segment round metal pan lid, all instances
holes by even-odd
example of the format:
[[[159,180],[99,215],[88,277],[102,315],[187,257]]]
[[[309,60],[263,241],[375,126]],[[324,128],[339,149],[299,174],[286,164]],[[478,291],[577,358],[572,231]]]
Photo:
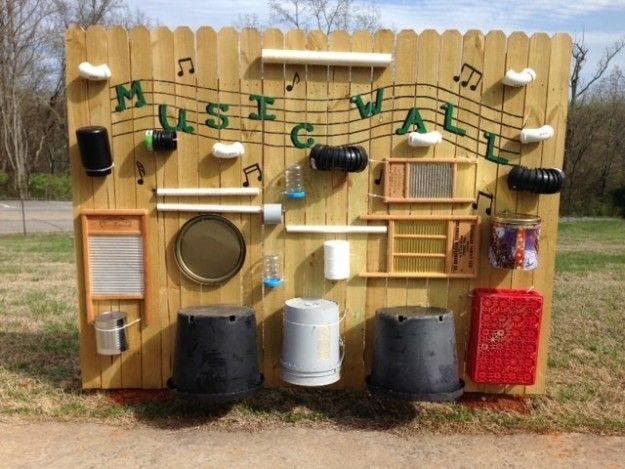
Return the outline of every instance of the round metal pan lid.
[[[243,265],[246,253],[246,247],[244,239],[238,228],[231,222],[222,216],[211,214],[207,214],[193,218],[183,225],[176,238],[175,255],[176,262],[182,273],[190,279],[202,284],[222,284],[237,274]]]

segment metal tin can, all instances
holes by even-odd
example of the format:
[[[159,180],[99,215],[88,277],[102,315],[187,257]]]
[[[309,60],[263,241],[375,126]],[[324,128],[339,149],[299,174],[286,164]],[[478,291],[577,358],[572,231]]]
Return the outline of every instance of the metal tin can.
[[[489,260],[491,265],[496,268],[511,269],[533,270],[538,267],[539,240],[541,224],[541,219],[535,215],[501,212],[493,216],[489,255]]]

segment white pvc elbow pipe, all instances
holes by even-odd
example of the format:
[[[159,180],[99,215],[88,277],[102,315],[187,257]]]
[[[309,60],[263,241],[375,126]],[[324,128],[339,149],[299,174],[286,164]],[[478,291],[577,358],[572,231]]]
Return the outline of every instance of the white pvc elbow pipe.
[[[340,52],[327,51],[294,50],[272,49],[262,49],[261,56],[264,63],[323,65],[352,66],[381,67],[386,67],[392,62],[392,55],[385,53]]]
[[[408,145],[412,147],[423,147],[436,145],[442,141],[442,134],[436,130],[431,132],[424,133],[414,132],[410,132],[408,135]]]
[[[536,79],[536,72],[530,68],[526,68],[520,72],[517,72],[513,70],[509,70],[506,74],[503,80],[503,84],[508,86],[517,87],[525,86],[532,82]]]
[[[226,143],[218,142],[213,145],[212,152],[215,157],[220,158],[226,159],[235,158],[242,156],[245,152],[244,145],[240,142]]]
[[[103,64],[96,66],[93,65],[88,62],[81,62],[78,67],[80,76],[86,79],[93,81],[104,81],[109,79],[112,75],[110,68],[105,64]]]
[[[523,144],[543,141],[552,138],[554,134],[554,129],[549,125],[545,125],[539,128],[525,128],[521,131],[520,140]]]

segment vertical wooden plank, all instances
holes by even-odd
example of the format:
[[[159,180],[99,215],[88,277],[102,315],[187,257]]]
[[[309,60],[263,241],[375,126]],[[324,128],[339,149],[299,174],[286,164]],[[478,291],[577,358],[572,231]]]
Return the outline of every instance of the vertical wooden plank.
[[[363,387],[365,371],[364,366],[365,328],[368,311],[366,291],[367,280],[357,274],[366,270],[367,237],[363,235],[350,237],[352,275],[347,284],[344,333],[346,348],[343,370],[346,382],[357,388]],[[362,172],[350,174],[347,211],[347,224],[367,224],[358,218],[367,211],[370,175],[372,171],[371,167]],[[357,108],[352,105],[348,114],[350,140],[364,147],[370,156],[370,119],[361,119]],[[349,93],[351,97],[371,92],[372,69],[367,67],[353,67],[351,71]],[[367,31],[357,31],[351,38],[351,51],[370,52],[372,48],[372,37]],[[373,185],[370,192],[378,192]]]
[[[239,69],[239,36],[235,28],[222,28],[218,33],[218,52],[219,102],[228,104],[229,108],[228,115],[230,119],[230,126],[220,131],[220,141],[227,143],[241,141],[241,116],[246,115],[239,103],[240,88]],[[219,159],[220,177],[221,187],[236,187],[242,185],[242,163],[240,158],[232,159]],[[241,304],[242,300],[242,273],[240,272],[220,287],[220,303]],[[226,215],[240,230],[242,226],[242,218],[239,214]],[[250,177],[250,187],[258,186],[257,176],[253,173]]]
[[[511,87],[503,87],[503,100],[500,130],[498,138],[497,152],[513,162],[521,162],[519,157],[512,159],[512,154],[518,155],[520,151],[520,146],[518,142],[518,130],[508,125],[509,120],[505,116],[523,115],[526,87],[517,88]],[[494,209],[495,213],[506,210],[512,212],[516,210],[516,194],[509,190],[507,186],[507,176],[511,166],[496,165]],[[527,66],[529,42],[527,35],[516,32],[509,37],[507,42],[506,63],[505,69],[523,70]],[[510,288],[515,271],[491,268],[490,286],[494,288]],[[514,394],[524,393],[524,386],[486,386],[484,391]]]
[[[525,393],[544,393],[547,373],[548,348],[550,331],[555,270],[555,262],[559,207],[560,195],[540,195],[538,205],[538,213],[543,221],[541,234],[539,266],[534,275],[534,284],[544,297],[544,306],[539,349],[539,359],[536,383],[532,386],[526,386]],[[566,34],[556,34],[551,41],[551,48],[545,124],[551,125],[556,131],[555,136],[543,144],[543,154],[540,167],[562,167],[564,152],[565,134],[568,105],[568,83],[571,55],[571,37]]]
[[[175,72],[174,79],[175,105],[172,109],[173,118],[169,124],[173,126],[178,124],[182,112],[186,113],[188,131],[177,130],[177,159],[178,185],[174,187],[193,188],[199,187],[198,133],[199,121],[197,111],[197,74],[195,68],[196,57],[195,50],[195,37],[192,31],[186,27],[178,27],[173,33],[173,60],[170,66]],[[194,306],[200,304],[201,292],[201,285],[194,281],[189,279],[184,275],[180,275],[180,307]],[[180,212],[176,217],[172,217],[171,227],[175,230],[174,237],[182,225],[197,214]],[[187,203],[200,203],[199,197],[185,197],[183,201]]]
[[[293,84],[297,75],[301,80],[289,91],[284,93],[284,106],[285,132],[289,133],[297,124],[307,122],[306,104],[307,84],[306,65],[288,65],[284,66],[284,86]],[[285,282],[283,295],[286,300],[304,294],[303,286],[307,281],[308,272],[306,268],[308,260],[303,257],[302,244],[305,238],[299,234],[289,235],[285,234],[284,269]],[[295,147],[285,135],[284,168],[297,164],[301,165],[304,171],[306,198],[297,200],[285,199],[286,212],[285,217],[285,222],[291,224],[306,224],[306,207],[311,197],[311,179],[313,170],[309,166],[307,157],[309,149]],[[265,329],[265,350],[269,350],[271,339],[271,347],[277,349],[281,348],[282,340],[282,312],[266,320],[270,322]],[[289,31],[286,35],[283,48],[287,49],[302,50],[306,48],[306,35],[302,30],[297,29]],[[272,367],[276,382],[279,375],[279,362],[272,362]],[[305,141],[309,137],[307,132],[302,132],[301,140]],[[273,151],[274,147],[266,147],[266,151]],[[273,335],[270,339],[268,330]]]
[[[503,111],[501,128],[496,147],[503,157],[509,159],[511,164],[522,163],[520,156],[520,144],[518,140],[519,131],[512,126],[504,124],[504,118],[513,115],[523,115],[526,87],[504,87]],[[506,64],[506,71],[512,69],[520,71],[527,67],[529,43],[528,37],[524,33],[516,32],[509,36],[507,45]],[[516,194],[507,188],[507,176],[511,167],[507,165],[497,165],[496,190],[494,203],[495,213],[503,211],[515,212],[516,208]],[[493,269],[490,282],[492,287],[509,288],[512,284],[512,279],[515,273],[504,269]]]
[[[87,60],[86,41],[86,34],[81,28],[72,27],[66,33],[66,92],[68,104],[68,138],[70,171],[72,178],[75,252],[77,268],[77,284],[79,307],[80,337],[80,361],[82,385],[84,389],[101,388],[100,361],[96,351],[95,332],[92,325],[88,323],[86,315],[86,303],[84,277],[85,270],[82,241],[82,229],[80,211],[85,208],[93,208],[92,192],[93,188],[91,179],[86,176],[82,165],[75,132],[80,127],[89,125],[89,115],[87,83],[79,76],[78,65],[82,62]]]
[[[154,109],[153,105],[152,60],[151,54],[144,53],[150,49],[150,32],[144,27],[136,27],[129,32],[130,46],[130,80],[141,80],[142,88],[150,104],[139,108],[132,106],[134,157],[134,165],[144,168],[145,172],[143,176],[136,170],[134,177],[136,181],[143,180],[142,184],[136,183],[136,207],[148,210],[147,221],[148,230],[147,247],[152,260],[152,268],[146,274],[147,281],[151,286],[147,303],[153,311],[147,311],[143,302],[142,309],[142,318],[149,314],[151,319],[148,325],[143,320],[140,326],[142,346],[142,388],[159,388],[163,386],[161,362],[161,322],[159,312],[159,295],[160,275],[165,275],[159,267],[159,255],[157,214],[155,208],[156,199],[153,190],[157,186],[156,175],[156,155],[148,152],[144,144],[144,130],[155,128]]]
[[[252,101],[250,95],[264,95],[262,80],[261,57],[262,37],[256,29],[246,28],[240,34],[240,53],[239,60],[240,88],[240,100],[242,112],[241,129],[241,138],[244,143],[246,151],[241,160],[242,167],[248,167],[256,163],[264,170],[263,159],[263,133],[271,119],[256,120],[249,117],[252,113],[259,114],[258,101]],[[254,307],[257,311],[257,317],[262,317],[262,311],[258,311],[262,303],[262,252],[261,229],[263,229],[262,215],[250,214],[242,217],[242,227],[244,236],[247,241],[247,256],[243,267],[242,298],[242,303]],[[280,202],[273,195],[265,192],[262,196],[249,197],[246,202],[253,205],[260,205],[265,197],[269,201]],[[268,182],[272,182],[268,175],[263,174],[262,185],[255,177],[254,183],[250,182],[250,186],[265,186]],[[267,116],[275,115],[273,105],[267,102]],[[262,330],[259,320],[257,324],[260,338]],[[269,226],[263,227],[268,230],[273,227]],[[280,167],[283,159],[277,156],[280,161]]]
[[[286,145],[285,127],[286,113],[285,83],[284,66],[279,64],[264,64],[263,69],[262,94],[275,98],[275,106],[271,106],[271,114],[276,115],[275,120],[265,121],[262,137],[262,158],[264,171],[263,186],[264,203],[279,203],[284,201],[284,168]],[[287,276],[285,271],[286,284],[280,287],[272,289],[264,287],[260,323],[262,332],[263,354],[262,360],[266,386],[275,387],[280,384],[280,359],[282,339],[282,309],[285,299],[286,285],[291,283],[292,277]],[[264,229],[264,236],[259,270],[263,269],[262,255],[271,254],[280,254],[284,268],[287,264],[296,264],[293,258],[287,258],[284,227],[267,225]],[[265,32],[263,39],[263,48],[284,49],[284,36],[280,30],[270,29]]]
[[[201,27],[196,34],[196,83],[198,87],[197,93],[198,99],[197,103],[198,119],[197,129],[198,137],[197,151],[199,184],[200,187],[220,187],[220,166],[216,158],[211,154],[213,145],[219,141],[220,130],[216,127],[223,125],[222,119],[213,114],[224,114],[216,107],[211,114],[207,113],[211,104],[219,106],[217,58],[217,34],[211,27]],[[202,285],[200,291],[200,304],[207,305],[219,303],[219,286]],[[208,125],[209,121],[213,126]]]
[[[306,119],[314,128],[312,134],[316,144],[327,144],[327,122],[328,100],[327,90],[328,72],[328,66],[307,65],[306,80],[307,84]],[[306,267],[304,277],[298,280],[303,283],[302,288],[304,295],[321,299],[325,293],[325,283],[323,271],[323,235],[307,234],[300,237],[304,242],[304,252]],[[326,224],[326,198],[331,189],[332,176],[330,172],[324,171],[311,170],[309,174],[309,188],[306,205],[306,224]],[[306,49],[324,51],[328,49],[327,36],[320,31],[310,31],[306,39]]]
[[[327,109],[327,141],[329,145],[353,145],[352,136],[349,132],[350,86],[350,68],[342,66],[330,66],[327,87],[328,104]],[[341,380],[334,386],[345,389],[358,387],[360,383],[355,378],[352,372],[353,368],[351,361],[359,353],[356,347],[360,344],[351,342],[352,337],[345,334],[353,327],[352,321],[353,316],[347,309],[346,298],[348,279],[336,281],[325,280],[325,297],[338,303],[340,312],[344,319],[340,327],[342,336],[351,341],[346,344],[346,357],[341,375]],[[328,173],[330,179],[330,189],[326,196],[326,223],[330,225],[337,224],[343,225],[347,222],[348,208],[348,199],[352,177],[355,173],[347,173],[335,171]],[[333,51],[351,51],[351,43],[349,34],[345,31],[336,31],[328,37],[328,50]],[[337,239],[347,239],[350,243],[350,250],[352,240],[344,235],[332,236]]]
[[[501,84],[501,78],[505,73],[506,37],[502,32],[496,31],[488,34],[485,41],[484,68],[482,106],[480,124],[480,140],[483,136],[483,132],[491,132],[497,135],[501,134],[503,99],[503,88]],[[486,287],[490,285],[491,267],[488,258],[488,252],[491,224],[485,213],[488,202],[482,200],[476,211],[481,217],[481,248],[479,276],[475,284]],[[480,141],[479,152],[480,156],[478,167],[477,189],[496,196],[497,190],[497,165],[483,158],[487,147]],[[499,392],[499,388],[472,384],[467,376],[467,389],[492,392]],[[492,212],[494,216],[494,203]]]
[[[457,30],[448,30],[443,33],[440,38],[438,65],[437,108],[439,112],[439,121],[441,125],[444,123],[445,105],[450,104],[456,108],[455,118],[458,118],[458,113],[460,101],[460,83],[453,78],[461,71],[462,59],[462,37]],[[449,303],[449,291],[450,279],[428,279],[427,305],[453,307]],[[456,155],[456,146],[459,142],[462,146],[465,139],[457,134],[443,128],[440,129],[443,139],[441,143],[437,145],[434,151],[435,157],[452,158]],[[445,214],[452,214],[452,205],[443,204],[443,205],[431,208],[433,212]],[[465,128],[456,120],[454,126]],[[456,325],[459,312],[455,311],[456,315]],[[425,71],[425,67],[420,67],[420,71]]]
[[[407,145],[407,135],[398,135],[395,131],[400,128],[407,114],[415,104],[417,73],[417,61],[418,37],[414,31],[404,30],[397,35],[395,44],[393,86],[388,89],[394,98],[388,104],[392,110],[391,119],[392,124],[389,129],[390,147],[387,157],[398,158],[408,158],[418,153]],[[387,285],[387,306],[403,306],[407,304],[407,297],[408,279],[389,279]],[[387,204],[387,213],[398,214],[405,212],[407,207],[403,204]],[[387,247],[389,261],[394,251],[394,233],[391,228],[387,235]],[[426,210],[422,207],[415,206],[415,211]],[[412,205],[408,208],[412,214]],[[393,263],[388,268],[393,269]],[[410,131],[416,130],[412,127]]]
[[[136,209],[136,196],[134,176],[135,163],[134,156],[133,122],[127,118],[129,113],[131,117],[133,112],[127,113],[113,112],[111,116],[112,126],[111,147],[115,160],[114,175],[117,182],[114,195],[116,209]],[[142,383],[141,359],[142,353],[140,327],[131,325],[126,331],[128,339],[129,349],[121,355],[121,388],[140,388]],[[128,38],[125,30],[120,27],[115,27],[107,32],[109,49],[109,56],[108,63],[113,77],[123,83],[130,82],[130,59]],[[139,301],[122,301],[119,308],[126,312],[128,323],[139,319],[140,310]],[[109,103],[116,101],[116,94],[113,87],[110,91]]]
[[[481,100],[480,131],[481,137],[485,131],[499,135],[501,131],[503,96],[503,88],[500,81],[505,73],[506,43],[506,35],[500,31],[493,31],[486,34],[484,48],[483,81],[483,91]],[[491,268],[488,258],[488,249],[490,237],[491,221],[485,212],[489,202],[481,199],[475,213],[480,216],[480,252],[478,276],[473,283],[473,287],[489,287]],[[487,147],[480,142],[479,149],[479,155],[477,171],[476,192],[479,190],[495,196],[496,190],[497,165],[483,157]],[[468,376],[464,379],[467,383],[467,390],[482,392],[486,390],[485,386],[471,383]]]
[[[484,84],[483,80],[484,66],[484,37],[480,31],[469,31],[463,36],[462,53],[462,64],[456,75],[460,84],[457,117],[458,123],[462,122],[462,128],[466,128],[466,136],[457,138],[462,147],[456,146],[455,159],[467,158],[474,159],[479,154],[480,126],[479,118],[481,111],[480,101]],[[473,284],[470,280],[453,279],[449,281],[448,306],[455,313],[456,327],[456,335],[459,371],[463,375],[465,366],[466,350],[470,328],[470,294]],[[463,194],[470,193],[475,189],[477,168],[473,164],[468,171],[463,172],[463,177],[458,179],[458,191]],[[452,214],[471,214],[471,206],[464,206],[452,205]]]
[[[159,300],[159,312],[161,324],[161,360],[163,382],[167,380],[171,375],[174,347],[175,322],[180,304],[180,272],[176,265],[174,257],[174,250],[175,236],[179,225],[178,214],[174,212],[158,212],[158,251],[152,254],[157,256],[160,271]],[[151,41],[153,72],[153,109],[154,115],[159,116],[159,105],[167,105],[168,117],[171,122],[177,122],[178,115],[175,111],[175,86],[174,49],[173,34],[168,28],[160,27],[151,31]],[[167,155],[155,155],[156,163],[156,177],[157,187],[179,187],[178,176],[178,154],[176,150]],[[161,201],[172,203],[179,202],[178,198],[166,197]]]
[[[417,50],[417,62],[415,94],[415,106],[419,109],[428,131],[438,130],[441,134],[445,134],[442,124],[442,119],[438,119],[439,105],[437,88],[438,84],[440,44],[441,38],[435,30],[424,30],[419,37],[419,46]],[[447,279],[409,279],[408,284],[408,305],[422,305],[447,306]],[[410,213],[416,214],[439,213],[449,213],[450,209],[446,204],[410,204]],[[450,155],[441,154],[437,146],[431,147],[425,147],[413,150],[415,156],[428,158],[439,157],[448,158]],[[428,294],[430,290],[435,293],[434,297]]]
[[[551,43],[547,34],[535,34],[530,38],[527,65],[536,72],[536,79],[525,88],[525,96],[523,114],[523,127],[536,128],[544,126],[547,95],[547,84],[549,76],[550,47]],[[544,146],[542,142],[529,144],[521,144],[520,148],[521,154],[518,163],[530,168],[540,168]],[[519,192],[511,191],[511,197],[516,200],[516,207],[515,212],[538,215],[538,195],[527,192]],[[518,270],[512,273],[511,288],[527,289],[533,286],[533,271],[526,271]],[[505,179],[500,182],[507,187],[507,174]],[[520,138],[520,132],[517,131],[516,139]]]
[[[383,113],[369,117],[370,138],[369,155],[372,160],[369,167],[369,179],[368,190],[369,194],[377,192],[375,181],[383,167],[382,160],[390,155],[391,151],[393,126],[393,102],[384,103]],[[366,374],[370,369],[373,351],[374,325],[375,311],[381,307],[395,302],[387,296],[387,285],[393,283],[384,278],[367,278],[365,361]],[[367,241],[367,271],[373,272],[380,271],[388,267],[386,257],[387,237],[375,235],[369,235]],[[373,96],[379,88],[385,88],[388,93],[393,90],[395,66],[392,62],[387,68],[374,68],[372,74],[371,90]],[[384,53],[393,53],[395,48],[395,38],[393,32],[389,30],[379,30],[373,37],[373,48],[375,52]],[[368,213],[387,213],[387,207],[380,197],[369,197]]]
[[[110,110],[109,91],[107,82],[100,82],[88,81],[88,87],[90,124],[102,126],[107,129],[110,141],[112,135]],[[108,63],[109,59],[107,35],[103,27],[93,26],[86,31],[87,59],[92,64]],[[115,209],[115,192],[116,186],[115,171],[110,175],[103,177],[95,178],[93,182],[94,194],[94,209]],[[117,356],[100,356],[100,362],[103,388],[121,388],[121,356]],[[97,314],[109,310],[119,310],[119,302],[113,301],[98,301],[95,306]],[[113,162],[116,163],[116,157],[113,153]]]
[[[536,80],[525,88],[525,103],[523,113],[523,126],[536,128],[542,126],[545,121],[545,116],[547,96],[547,85],[549,77],[549,68],[551,44],[549,37],[545,34],[536,34],[530,39],[527,66],[532,68],[536,73]],[[541,142],[520,146],[521,156],[518,163],[531,168],[541,167],[542,151],[544,146]],[[516,200],[516,213],[538,214],[538,196],[527,192],[512,192],[511,197]],[[534,285],[534,272],[517,270],[512,273],[511,287],[517,289],[531,289]],[[506,391],[516,393],[525,392],[526,386],[518,386]],[[501,180],[502,186],[505,180]]]

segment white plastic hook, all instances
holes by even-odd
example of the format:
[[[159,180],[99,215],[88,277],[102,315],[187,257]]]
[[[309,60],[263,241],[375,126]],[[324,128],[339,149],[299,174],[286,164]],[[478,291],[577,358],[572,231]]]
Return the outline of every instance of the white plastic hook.
[[[503,84],[508,86],[517,87],[525,86],[533,82],[536,78],[536,72],[530,68],[526,68],[520,72],[517,72],[512,69],[508,71],[503,79]]]
[[[86,79],[93,81],[104,81],[109,79],[112,75],[110,68],[105,64],[103,64],[96,66],[93,65],[88,62],[83,62],[79,64],[79,72],[80,76]]]

